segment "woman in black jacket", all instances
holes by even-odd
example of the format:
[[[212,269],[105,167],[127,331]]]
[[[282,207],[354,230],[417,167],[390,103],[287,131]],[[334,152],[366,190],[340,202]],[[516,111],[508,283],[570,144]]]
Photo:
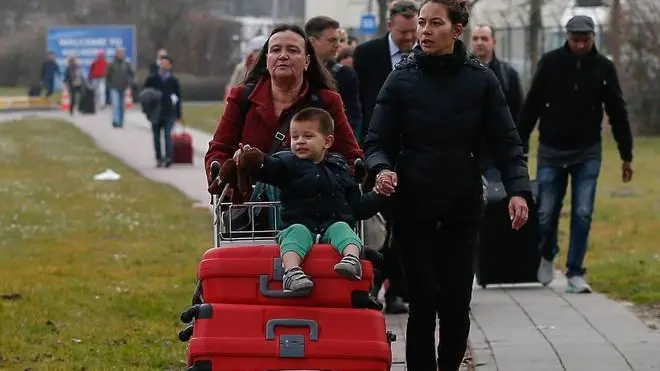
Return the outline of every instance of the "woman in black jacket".
[[[410,300],[410,309],[406,340],[407,368],[411,371],[457,371],[464,355],[470,326],[469,309],[472,289],[474,256],[478,242],[478,232],[483,210],[483,194],[477,150],[486,141],[510,198],[509,210],[513,229],[519,229],[524,225],[528,214],[527,201],[531,196],[529,175],[520,140],[496,77],[487,68],[468,56],[464,44],[457,39],[468,20],[466,5],[455,0],[426,0],[420,8],[417,32],[419,43],[412,54],[395,68],[380,91],[365,142],[368,168],[376,174],[376,191],[392,197],[393,217],[392,234],[400,253]],[[434,334],[436,318],[440,319],[440,343],[436,360]]]

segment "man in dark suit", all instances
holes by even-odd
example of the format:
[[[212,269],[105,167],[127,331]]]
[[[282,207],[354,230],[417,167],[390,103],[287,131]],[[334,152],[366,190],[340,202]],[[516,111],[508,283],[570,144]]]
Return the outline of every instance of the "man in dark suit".
[[[359,94],[363,111],[364,132],[361,138],[365,137],[376,100],[382,86],[395,65],[411,51],[416,41],[416,35],[418,8],[415,2],[407,0],[400,0],[392,3],[388,11],[388,34],[383,37],[372,40],[359,45],[354,52],[353,64],[358,76],[360,89]],[[384,257],[383,267],[379,267],[381,275],[376,283],[375,293],[379,291],[383,281],[387,278],[390,284],[385,296],[387,313],[406,313],[407,309],[402,299],[406,292],[396,247],[389,246],[389,224],[388,226],[388,240],[382,252]],[[372,183],[374,179],[368,179],[366,183],[367,188]],[[386,212],[385,217],[389,219]]]
[[[359,94],[362,106],[364,124],[364,133],[366,134],[372,111],[375,105],[377,96],[383,84],[395,65],[405,56],[411,52],[416,40],[416,33],[418,8],[414,1],[400,0],[392,3],[389,9],[388,32],[385,36],[358,45],[355,50],[353,58],[354,68],[357,73],[360,84]]]
[[[360,140],[363,129],[363,120],[359,97],[358,78],[353,68],[340,64],[336,62],[336,56],[340,45],[339,38],[339,32],[340,24],[335,20],[325,16],[320,16],[312,18],[305,23],[305,32],[309,37],[314,49],[316,55],[320,62],[324,64],[334,77],[345,108],[347,118],[354,132],[356,139]]]

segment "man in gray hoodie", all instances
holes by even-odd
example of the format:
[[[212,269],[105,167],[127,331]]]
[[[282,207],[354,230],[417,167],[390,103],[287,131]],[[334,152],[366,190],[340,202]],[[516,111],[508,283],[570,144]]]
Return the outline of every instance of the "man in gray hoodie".
[[[124,111],[125,107],[124,102],[126,89],[130,87],[134,77],[134,73],[130,64],[125,59],[125,50],[121,48],[116,51],[115,59],[108,67],[106,75],[106,85],[110,91],[111,106],[112,106],[113,127],[122,129],[124,120]]]

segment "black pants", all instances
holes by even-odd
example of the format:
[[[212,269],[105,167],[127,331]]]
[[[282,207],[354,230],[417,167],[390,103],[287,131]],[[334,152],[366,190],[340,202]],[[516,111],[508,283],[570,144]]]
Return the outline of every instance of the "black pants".
[[[69,91],[70,97],[70,103],[69,110],[70,114],[73,114],[74,110],[74,109],[78,109],[78,105],[80,101],[82,92],[82,88],[79,86],[71,86],[69,87],[70,93]]]
[[[389,286],[385,293],[386,303],[396,298],[394,297],[399,297],[407,299],[406,289],[400,260],[398,250],[395,246],[396,241],[391,239],[391,222],[389,217],[387,223],[387,235],[385,245],[381,251],[383,257],[382,266],[380,270],[381,274],[379,276],[375,286],[380,287],[386,278],[389,280]]]
[[[472,220],[446,220],[441,223],[431,220],[413,220],[397,217],[393,222],[393,237],[402,262],[404,277],[408,293],[410,309],[406,335],[406,353],[407,369],[411,371],[457,371],[465,354],[470,327],[469,311],[472,291],[474,268],[474,258],[478,243],[479,217]],[[440,342],[436,359],[435,339],[436,317],[440,320]]]
[[[389,279],[389,286],[385,293],[386,304],[397,297],[407,299],[406,286],[403,278],[402,267],[398,251],[394,246],[397,241],[391,240],[392,210],[386,209],[381,211],[387,223],[386,227],[387,235],[384,246],[381,251],[383,258],[379,265],[375,267],[379,273],[376,278],[374,286],[375,290],[374,295],[377,295],[384,281]],[[363,186],[363,189],[372,189],[375,184],[375,174],[369,174]]]

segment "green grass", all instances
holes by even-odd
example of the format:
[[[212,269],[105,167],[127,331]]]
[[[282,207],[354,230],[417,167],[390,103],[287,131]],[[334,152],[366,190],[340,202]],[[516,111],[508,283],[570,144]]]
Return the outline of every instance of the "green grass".
[[[31,119],[12,123],[0,123],[0,304],[0,370],[179,370],[185,367],[185,345],[177,340],[177,333],[182,327],[177,316],[189,304],[195,278],[196,267],[202,252],[210,246],[210,220],[207,210],[192,209],[193,202],[169,186],[151,182],[110,156],[99,151],[89,138],[70,125],[60,121]],[[108,167],[123,175],[118,182],[93,181],[92,176]]]
[[[623,184],[621,180],[621,162],[613,139],[608,135],[604,140],[603,164],[599,181],[595,209],[586,262],[588,270],[588,279],[595,289],[617,299],[628,300],[638,304],[660,303],[660,172],[657,162],[660,157],[660,138],[635,138],[634,178],[630,184]],[[568,243],[569,217],[563,217],[560,222],[560,256],[559,267],[564,268]],[[612,193],[630,187],[636,195],[629,197],[615,197]],[[535,160],[530,162],[530,172],[533,176],[536,172]],[[570,190],[564,203],[565,210],[570,208]],[[530,143],[536,143],[535,137]]]
[[[0,97],[8,97],[23,96],[27,96],[27,89],[26,87],[16,86],[0,86]]]
[[[200,105],[193,104],[183,105],[183,116],[185,124],[208,133],[213,133],[215,130],[222,115],[223,109],[223,103],[219,102],[217,104],[211,105],[204,104]]]

